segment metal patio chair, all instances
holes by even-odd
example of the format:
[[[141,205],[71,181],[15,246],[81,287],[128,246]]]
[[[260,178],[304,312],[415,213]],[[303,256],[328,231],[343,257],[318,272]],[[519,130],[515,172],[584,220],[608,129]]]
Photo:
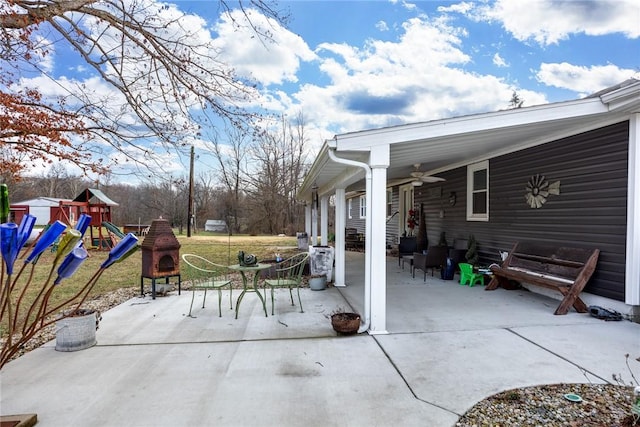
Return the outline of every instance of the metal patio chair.
[[[228,286],[229,290],[230,309],[232,309],[232,282],[229,276],[229,270],[227,266],[217,264],[207,259],[195,254],[183,254],[182,259],[190,268],[185,275],[192,283],[192,298],[189,313],[191,318],[191,314],[196,291],[199,290],[204,290],[203,304],[201,308],[205,308],[206,296],[207,290],[218,290],[218,298],[219,318],[221,314],[222,289]]]
[[[300,296],[300,288],[304,267],[309,257],[309,252],[304,252],[293,256],[277,264],[275,269],[276,279],[268,279],[264,281],[265,293],[267,286],[270,287],[272,307],[272,315],[274,315],[274,292],[276,288],[288,288],[290,293],[292,307],[294,304],[292,289],[295,287],[297,291],[300,308],[300,312],[303,313],[303,309]]]

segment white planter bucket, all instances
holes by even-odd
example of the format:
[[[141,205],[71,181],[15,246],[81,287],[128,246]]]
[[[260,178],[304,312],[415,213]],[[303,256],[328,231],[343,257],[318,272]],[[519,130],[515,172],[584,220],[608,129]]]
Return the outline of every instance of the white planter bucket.
[[[323,277],[311,277],[309,280],[309,285],[310,289],[316,291],[325,290],[327,286],[327,281],[326,276],[321,276]]]
[[[68,352],[82,350],[96,345],[96,312],[84,315],[63,318],[56,321],[56,346],[54,350]]]

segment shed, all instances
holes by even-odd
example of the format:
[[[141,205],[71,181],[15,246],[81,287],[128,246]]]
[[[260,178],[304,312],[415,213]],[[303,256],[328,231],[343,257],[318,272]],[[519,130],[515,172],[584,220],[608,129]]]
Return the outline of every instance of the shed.
[[[225,221],[223,220],[207,220],[205,223],[205,231],[220,232],[226,232],[227,230],[227,226]]]
[[[36,221],[35,225],[45,225],[51,222],[53,217],[55,219],[55,211],[61,202],[69,200],[49,197],[38,197],[29,200],[21,201],[11,205],[11,210],[14,214],[15,222],[19,223],[24,215],[28,213],[36,217]]]

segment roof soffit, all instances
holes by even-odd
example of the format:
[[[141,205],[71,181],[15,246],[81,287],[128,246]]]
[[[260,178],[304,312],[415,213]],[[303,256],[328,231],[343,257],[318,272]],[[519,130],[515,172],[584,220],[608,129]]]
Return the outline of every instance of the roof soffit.
[[[420,163],[422,171],[434,174],[492,157],[509,153],[628,119],[629,109],[640,103],[640,81],[627,86],[595,96],[578,100],[425,122],[337,135],[331,140],[325,142],[299,193],[299,197],[310,197],[312,184],[318,185],[320,194],[331,194],[335,188],[348,188],[364,178],[362,169],[335,163],[330,160],[327,153],[329,146],[335,147],[337,156],[366,162],[372,146],[390,145],[390,166],[387,170],[388,181],[406,178],[413,169],[413,164]]]
[[[309,172],[307,173],[298,193],[298,198],[309,199],[314,186],[318,186],[318,191],[320,195],[332,193],[335,188],[344,188],[360,180],[364,177],[364,171],[363,169],[334,162],[330,159],[327,153],[329,149],[328,144],[325,142]],[[368,152],[341,152],[338,157],[340,157],[365,163],[369,157]]]
[[[558,103],[493,112],[398,126],[338,135],[335,138],[338,151],[368,151],[373,145],[380,145],[402,143],[446,136],[485,131],[524,125],[564,119],[602,113],[606,113],[609,109],[597,98]]]

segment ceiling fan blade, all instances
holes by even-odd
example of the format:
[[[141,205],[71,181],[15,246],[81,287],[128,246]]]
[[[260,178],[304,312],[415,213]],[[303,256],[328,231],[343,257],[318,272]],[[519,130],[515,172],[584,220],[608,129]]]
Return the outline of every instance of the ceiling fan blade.
[[[445,181],[445,179],[429,175],[425,172],[419,170],[421,165],[419,164],[414,164],[415,171],[410,172],[410,176],[416,179],[413,183],[414,186],[418,186],[425,182],[428,183],[432,183]]]
[[[428,183],[432,183],[445,181],[447,181],[443,178],[432,176],[425,175],[420,178],[421,181]]]

